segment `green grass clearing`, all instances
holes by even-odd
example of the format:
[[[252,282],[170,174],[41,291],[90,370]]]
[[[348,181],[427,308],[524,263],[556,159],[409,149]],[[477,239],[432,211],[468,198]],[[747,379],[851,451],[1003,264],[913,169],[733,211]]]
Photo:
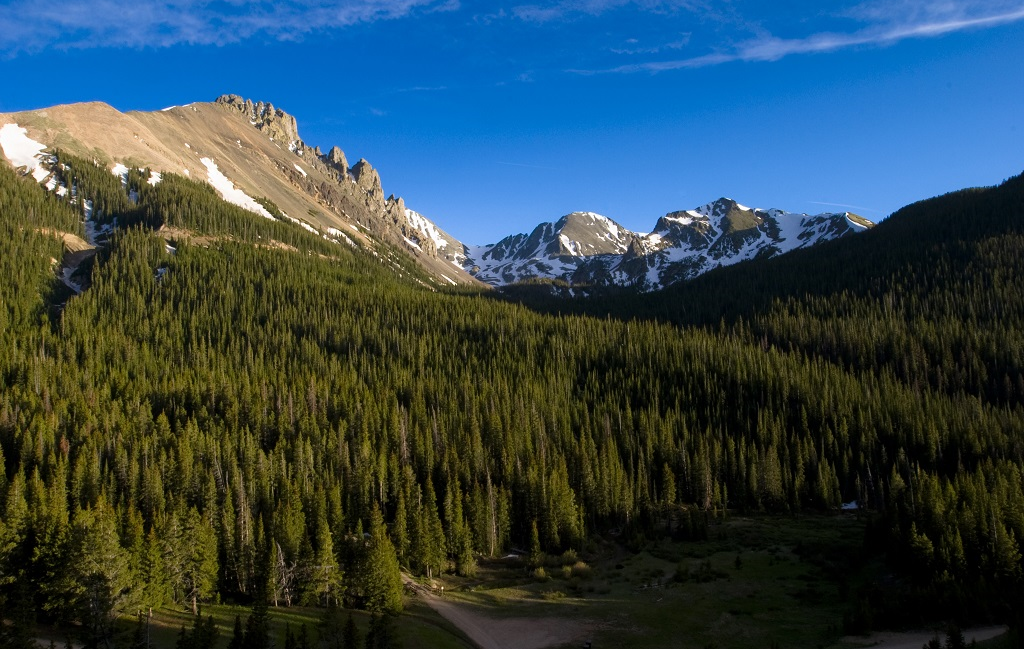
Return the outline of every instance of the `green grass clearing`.
[[[850,564],[858,556],[864,533],[863,522],[853,515],[776,517],[733,517],[711,525],[708,540],[684,542],[665,539],[648,542],[639,552],[631,555],[612,539],[597,543],[593,552],[581,557],[587,569],[565,571],[551,560],[541,576],[520,561],[482,562],[476,579],[445,578],[446,596],[476,606],[479,613],[496,618],[515,617],[561,618],[586,625],[592,632],[593,646],[668,647],[766,647],[774,642],[783,647],[822,647],[839,639],[846,604],[842,582]]]

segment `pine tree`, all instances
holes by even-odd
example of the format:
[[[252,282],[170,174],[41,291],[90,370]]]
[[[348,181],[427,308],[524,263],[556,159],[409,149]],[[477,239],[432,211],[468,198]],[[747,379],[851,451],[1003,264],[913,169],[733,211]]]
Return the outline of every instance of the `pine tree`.
[[[375,613],[387,613],[396,614],[401,612],[403,606],[402,602],[403,588],[400,570],[394,548],[387,534],[381,513],[375,503],[370,516],[369,538],[362,561],[360,585],[366,609]]]
[[[228,649],[244,649],[245,643],[244,631],[241,619],[239,615],[235,616],[232,636],[228,644]]]
[[[346,620],[342,637],[343,641],[341,645],[343,649],[358,649],[361,645],[359,632],[352,615],[350,611]]]

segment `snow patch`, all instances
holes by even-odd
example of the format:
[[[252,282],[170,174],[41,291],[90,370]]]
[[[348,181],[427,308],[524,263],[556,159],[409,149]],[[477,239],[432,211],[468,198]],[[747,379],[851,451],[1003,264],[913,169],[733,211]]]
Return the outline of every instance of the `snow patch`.
[[[66,266],[61,269],[61,280],[65,285],[77,294],[81,294],[83,290],[82,286],[71,279],[73,274],[78,270],[78,265],[74,266]]]
[[[128,174],[129,170],[128,167],[121,163],[117,163],[112,170],[113,175],[120,177],[123,188],[127,186],[128,178]]]
[[[573,241],[565,234],[560,234],[559,239],[562,245],[568,253],[573,256],[582,256],[582,254],[577,247],[577,243]]]
[[[307,223],[298,219],[293,218],[282,212],[283,216],[289,221],[298,225],[302,227],[311,233],[319,236],[320,232],[315,228]]]
[[[3,150],[5,155],[15,168],[25,167],[37,182],[45,180],[49,173],[41,164],[42,153],[46,146],[27,137],[27,129],[14,124],[5,124],[0,130],[0,146]]]
[[[297,164],[293,164],[294,168],[300,173],[301,173],[304,178],[308,176],[307,172],[303,169]]]
[[[346,234],[339,230],[330,226],[328,229],[328,234],[336,239],[342,239],[350,245],[355,247],[355,244]]]
[[[147,182],[151,185],[154,186],[158,185],[162,178],[161,174],[155,171],[151,171],[151,175]]]
[[[413,227],[435,243],[437,250],[441,250],[447,246],[447,241],[436,226],[429,220],[420,214],[410,209],[405,209],[406,218]]]
[[[691,225],[695,219],[700,219],[701,215],[693,210],[685,211],[686,217],[674,216],[666,216],[664,217],[667,222],[674,223],[684,226]]]
[[[207,169],[209,182],[221,195],[226,201],[272,220],[276,220],[265,208],[241,190],[235,187],[233,183],[221,172],[214,161],[208,158],[201,158],[201,162]]]

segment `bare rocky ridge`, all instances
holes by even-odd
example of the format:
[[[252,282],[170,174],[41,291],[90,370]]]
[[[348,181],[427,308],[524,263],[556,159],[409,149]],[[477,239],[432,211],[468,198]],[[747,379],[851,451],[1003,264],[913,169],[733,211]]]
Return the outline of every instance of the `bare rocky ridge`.
[[[254,104],[251,100],[242,98],[236,95],[225,95],[218,98],[216,102],[223,105],[236,108],[249,117],[250,123],[273,140],[294,143],[299,141],[297,123],[295,118],[269,103],[259,102]]]

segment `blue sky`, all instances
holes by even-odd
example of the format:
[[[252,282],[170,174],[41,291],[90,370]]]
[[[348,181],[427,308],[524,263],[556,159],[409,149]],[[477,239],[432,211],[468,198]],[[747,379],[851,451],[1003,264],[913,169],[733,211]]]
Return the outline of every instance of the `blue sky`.
[[[967,186],[992,185],[1024,169],[1024,0],[864,0],[836,1],[577,0],[486,2],[467,0],[178,0],[124,3],[119,0],[0,0],[0,112],[91,100],[103,100],[121,110],[152,110],[233,93],[273,103],[297,116],[301,137],[310,145],[341,145],[351,161],[365,156],[381,173],[384,187],[467,243],[488,243],[577,209],[600,212],[637,231],[648,231],[660,215],[728,196],[748,205],[811,212],[849,209],[877,221],[906,203]]]

